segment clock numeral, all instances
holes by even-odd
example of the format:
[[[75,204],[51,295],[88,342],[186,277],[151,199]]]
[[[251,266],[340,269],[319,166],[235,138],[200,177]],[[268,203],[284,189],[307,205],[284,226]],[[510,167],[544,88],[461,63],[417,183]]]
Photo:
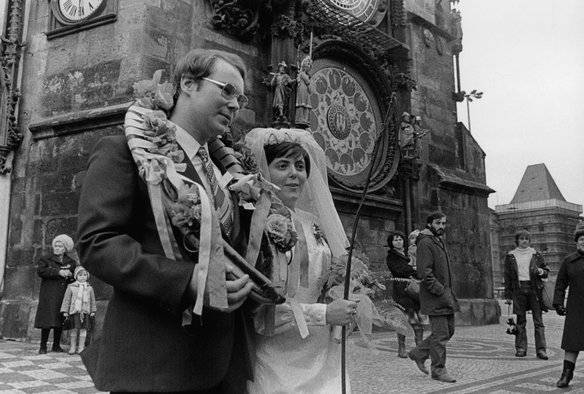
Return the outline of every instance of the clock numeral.
[[[78,15],[82,17],[83,17],[85,13],[84,12],[84,8],[82,7],[80,7],[78,11]]]
[[[67,0],[63,5],[63,6],[65,9],[65,11],[69,12],[69,9],[73,6],[71,0]]]
[[[77,12],[77,6],[72,6],[71,9],[71,15],[73,15],[74,16]]]
[[[92,11],[94,8],[94,7],[91,2],[89,2],[89,6]]]

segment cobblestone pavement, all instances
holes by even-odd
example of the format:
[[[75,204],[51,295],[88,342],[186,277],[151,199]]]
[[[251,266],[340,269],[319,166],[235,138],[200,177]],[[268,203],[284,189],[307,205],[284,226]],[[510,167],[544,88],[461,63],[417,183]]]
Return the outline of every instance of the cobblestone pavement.
[[[531,347],[526,358],[519,359],[514,357],[513,337],[505,333],[505,324],[477,327],[457,327],[455,335],[447,347],[447,365],[449,372],[459,381],[454,384],[437,382],[418,371],[414,363],[408,359],[401,359],[396,356],[397,341],[394,332],[374,333],[371,349],[365,346],[358,335],[351,335],[348,345],[349,373],[354,394],[395,393],[526,393],[561,392],[584,393],[584,360],[577,364],[576,376],[569,389],[561,390],[554,386],[561,372],[563,352],[559,347],[564,320],[550,313],[544,315],[550,360],[546,361],[537,359],[533,347],[533,326],[528,315],[528,337]],[[38,344],[0,340],[0,393],[97,393],[78,356],[52,352],[38,356]],[[408,337],[408,346],[413,346],[413,340]]]
[[[394,333],[374,333],[373,349],[367,347],[353,334],[348,354],[351,383],[354,394],[389,393],[531,393],[558,392],[584,393],[584,361],[577,362],[575,376],[568,389],[557,389],[555,384],[561,374],[564,353],[560,346],[564,319],[550,312],[543,317],[546,328],[547,352],[550,360],[544,361],[535,357],[533,326],[530,315],[528,315],[528,355],[524,358],[514,358],[514,337],[505,333],[506,325],[502,324],[477,327],[457,327],[454,335],[447,347],[447,370],[458,381],[453,384],[438,382],[421,373],[412,360],[397,358],[397,341]],[[408,349],[414,346],[412,337],[407,339]],[[429,361],[425,364],[429,367]]]

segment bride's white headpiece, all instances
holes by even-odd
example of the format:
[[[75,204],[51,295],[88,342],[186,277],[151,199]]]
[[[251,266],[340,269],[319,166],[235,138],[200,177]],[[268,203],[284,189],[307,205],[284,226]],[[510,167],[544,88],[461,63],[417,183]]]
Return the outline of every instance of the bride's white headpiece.
[[[333,256],[340,256],[346,253],[349,242],[337,212],[328,186],[325,155],[322,149],[314,139],[310,132],[302,129],[285,129],[257,128],[252,130],[245,136],[245,144],[255,156],[260,173],[271,182],[268,167],[264,146],[285,142],[296,142],[308,153],[310,161],[310,173],[301,195],[296,204],[296,208],[313,214],[318,218],[320,227],[324,233],[327,240]]]

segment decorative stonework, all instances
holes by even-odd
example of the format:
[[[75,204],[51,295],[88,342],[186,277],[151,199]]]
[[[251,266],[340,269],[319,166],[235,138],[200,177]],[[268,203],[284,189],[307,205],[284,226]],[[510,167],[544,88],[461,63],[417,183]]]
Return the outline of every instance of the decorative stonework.
[[[299,21],[293,19],[287,15],[280,15],[272,25],[272,32],[275,37],[288,37],[297,40],[301,37],[304,29],[303,24]]]
[[[17,121],[15,112],[18,101],[20,95],[15,84],[17,78],[20,55],[23,45],[21,41],[23,17],[23,2],[15,0],[9,2],[8,17],[7,37],[0,36],[0,155],[0,174],[5,174],[11,171],[12,163],[14,152],[19,146],[23,137],[17,126]]]
[[[311,96],[311,102],[313,109],[313,116],[311,126],[315,138],[324,149],[327,159],[327,165],[334,175],[349,177],[361,174],[370,166],[375,142],[380,132],[381,115],[377,101],[371,90],[364,79],[353,70],[333,63],[322,68],[319,64],[315,64],[316,71],[313,75],[315,91]]]
[[[319,45],[315,50],[312,80],[313,92],[311,96],[311,128],[317,141],[324,148],[331,179],[336,185],[347,191],[358,193],[366,183],[369,169],[373,166],[369,191],[373,193],[383,191],[384,186],[391,180],[397,168],[399,154],[397,141],[399,124],[396,107],[397,98],[392,89],[392,83],[378,63],[354,46],[335,40],[329,40]],[[373,150],[377,142],[379,149]]]
[[[210,0],[214,13],[212,20],[214,28],[225,31],[226,33],[237,37],[244,41],[251,40],[256,34],[260,26],[260,10],[265,7],[265,1],[254,1],[252,2],[240,0]]]
[[[390,13],[391,21],[392,28],[394,29],[406,26],[406,21],[403,0],[390,0],[390,5],[391,9]]]

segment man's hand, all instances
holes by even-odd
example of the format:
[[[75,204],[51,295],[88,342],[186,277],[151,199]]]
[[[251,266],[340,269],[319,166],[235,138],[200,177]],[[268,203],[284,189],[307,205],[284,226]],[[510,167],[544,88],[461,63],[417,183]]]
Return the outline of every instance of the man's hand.
[[[64,312],[63,315],[66,319],[69,315],[68,313]]]
[[[59,275],[64,278],[66,278],[70,276],[71,276],[71,272],[70,271],[65,269],[61,269],[60,271],[59,269]]]
[[[537,268],[537,273],[539,276],[543,276],[545,272],[542,268]]]
[[[250,293],[252,289],[253,283],[247,274],[238,279],[227,279],[226,283],[228,303],[229,305],[228,309],[224,312],[231,312],[239,308],[245,301],[247,297]],[[228,264],[226,267],[226,274],[228,278],[233,278],[232,270],[232,266]]]
[[[341,299],[338,299],[327,305],[326,312],[326,323],[332,325],[344,325],[348,324],[353,321],[357,311],[358,301],[353,301]]]
[[[245,275],[238,279],[235,279],[235,275],[233,273],[233,265],[229,264],[226,264],[226,283],[228,307],[227,309],[221,309],[222,312],[231,312],[239,308],[244,302],[251,291],[253,284],[248,275]],[[189,292],[189,298],[196,299],[198,285],[197,281],[199,266],[196,265],[187,291]],[[205,293],[204,305],[208,307],[208,297]]]

